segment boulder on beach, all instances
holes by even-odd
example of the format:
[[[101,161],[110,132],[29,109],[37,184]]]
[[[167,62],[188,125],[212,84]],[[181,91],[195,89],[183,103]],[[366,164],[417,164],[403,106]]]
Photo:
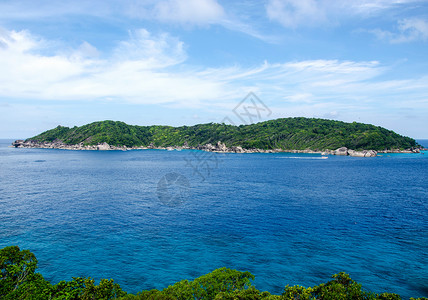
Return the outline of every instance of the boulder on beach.
[[[370,150],[366,151],[364,158],[365,157],[375,157],[377,156],[377,152],[373,150]]]
[[[216,147],[216,151],[224,152],[228,151],[228,149],[225,144],[220,141],[219,140]]]
[[[357,151],[349,149],[348,151],[348,155],[354,157],[373,157],[377,156],[377,152],[373,150],[369,150]]]
[[[107,143],[101,143],[103,144],[98,144],[97,146],[97,150],[110,150],[110,145]]]
[[[365,157],[365,152],[363,151],[357,151],[350,149],[348,151],[348,155],[354,157]]]
[[[348,149],[346,147],[343,147],[336,149],[333,154],[335,155],[346,156],[348,155]]]
[[[232,147],[231,150],[236,153],[244,153],[245,151],[242,147],[238,146],[234,147]]]

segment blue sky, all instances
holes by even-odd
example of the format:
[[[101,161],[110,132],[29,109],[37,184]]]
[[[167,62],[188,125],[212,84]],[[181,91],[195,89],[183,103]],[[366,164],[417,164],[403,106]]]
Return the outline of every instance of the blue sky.
[[[82,1],[0,0],[0,138],[26,138],[58,125],[71,126],[109,119],[140,125],[164,124],[173,126],[222,121],[226,117],[233,116],[233,109],[251,91],[273,112],[264,119],[302,116],[361,122],[375,124],[415,138],[428,138],[428,1],[408,0],[341,1],[337,0],[276,0],[254,1],[190,0],[100,0]]]

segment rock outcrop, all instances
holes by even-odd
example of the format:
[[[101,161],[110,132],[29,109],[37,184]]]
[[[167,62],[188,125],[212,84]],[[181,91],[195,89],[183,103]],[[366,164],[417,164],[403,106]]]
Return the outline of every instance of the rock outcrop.
[[[362,151],[348,150],[348,154],[349,156],[358,157],[373,157],[377,156],[377,152],[373,150],[364,150]]]
[[[81,143],[73,145],[64,144],[62,141],[58,140],[51,142],[41,142],[29,140],[17,140],[12,143],[13,148],[48,148],[55,149],[78,150],[123,150],[138,150],[149,149],[172,150],[180,150],[184,149],[197,150],[201,150],[210,152],[233,153],[276,153],[280,152],[301,153],[314,154],[348,156],[357,157],[375,157],[379,153],[419,153],[421,149],[415,148],[404,150],[395,149],[382,151],[368,150],[357,151],[343,147],[333,150],[314,151],[310,149],[300,150],[267,149],[256,149],[258,148],[247,149],[240,146],[235,146],[227,147],[225,143],[219,141],[214,145],[210,143],[193,147],[188,145],[187,142],[180,146],[157,147],[152,142],[148,147],[140,146],[136,147],[116,146],[110,145],[107,143],[103,143],[95,145],[85,145]]]
[[[339,148],[334,151],[334,155],[345,156],[349,155],[348,154],[348,149],[346,147],[342,147],[340,148]]]
[[[104,143],[97,145],[97,150],[111,150],[110,145],[107,143]]]
[[[17,140],[13,142],[12,145],[13,146],[17,148],[20,147],[25,147],[23,146],[24,144],[24,140]]]
[[[348,155],[354,157],[365,157],[365,155],[364,151],[357,151],[350,149],[348,151]]]
[[[232,146],[231,149],[233,152],[238,153],[245,153],[245,151],[242,147],[238,146]]]
[[[227,152],[228,150],[228,149],[225,144],[220,141],[217,142],[216,151],[223,152]]]
[[[377,156],[377,152],[373,150],[369,150],[365,153],[365,157],[375,157]]]

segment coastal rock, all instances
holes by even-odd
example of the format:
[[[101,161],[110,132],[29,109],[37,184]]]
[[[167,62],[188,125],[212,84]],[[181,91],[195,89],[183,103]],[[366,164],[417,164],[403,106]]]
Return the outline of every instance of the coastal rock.
[[[17,140],[13,142],[12,145],[13,146],[17,148],[19,147],[23,147],[24,141],[25,140]]]
[[[324,155],[322,156],[327,155],[334,155],[334,151],[327,149],[325,150],[322,152],[321,151],[321,155]]]
[[[348,155],[354,157],[373,157],[377,156],[377,152],[373,150],[367,150],[357,151],[350,149],[348,149]]]
[[[318,153],[322,155],[336,155],[360,157],[373,157],[377,156],[378,151],[370,150],[357,151],[343,147],[333,150],[329,150],[327,149],[322,152],[321,151],[308,149],[302,150],[286,150],[277,148],[273,150],[252,148],[251,149],[247,149],[237,146],[228,147],[219,140],[215,146],[209,143],[204,145],[199,145],[195,147],[190,147],[186,142],[182,147],[180,146],[156,147],[152,142],[148,147],[140,146],[136,147],[116,146],[112,146],[107,143],[104,143],[96,145],[86,145],[82,142],[75,145],[65,144],[60,140],[55,140],[52,142],[40,142],[32,140],[17,140],[12,143],[12,147],[21,148],[49,148],[56,149],[79,150],[121,150],[123,151],[137,149],[160,149],[173,150],[190,149],[214,152],[255,153],[275,153],[279,152],[302,153]],[[402,150],[394,149],[381,151],[381,153],[417,153],[421,150],[418,148],[410,148],[412,149]]]
[[[220,141],[219,142],[218,140],[217,145],[215,150],[217,151],[224,152],[228,151],[228,149],[225,144]]]
[[[317,152],[310,149],[305,149],[304,151],[303,149],[301,153],[309,153],[310,154],[315,153]]]
[[[365,157],[366,151],[357,151],[350,149],[348,151],[348,155],[354,157]]]
[[[364,158],[365,157],[375,157],[377,156],[377,152],[373,150],[368,150],[365,154]]]
[[[215,150],[216,149],[215,146],[214,146],[210,143],[207,144],[203,146],[202,146],[204,150],[211,151]]]
[[[339,148],[334,151],[334,155],[345,156],[349,155],[348,154],[348,149],[346,147],[342,147],[340,148]]]
[[[101,143],[103,144],[98,144],[97,146],[97,150],[110,150],[110,145],[107,143]]]
[[[238,146],[233,146],[232,148],[231,146],[231,151],[232,151],[236,153],[244,153],[245,151],[242,147]]]

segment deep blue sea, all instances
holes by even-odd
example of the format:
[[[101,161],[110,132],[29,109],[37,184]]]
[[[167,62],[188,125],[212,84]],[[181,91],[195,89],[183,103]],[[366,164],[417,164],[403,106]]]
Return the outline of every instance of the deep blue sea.
[[[182,279],[192,279],[224,266],[254,273],[257,288],[280,294],[286,284],[312,286],[329,280],[332,274],[344,271],[372,292],[395,292],[406,298],[428,296],[428,152],[421,154],[391,154],[374,158],[330,157],[322,160],[320,155],[296,154],[216,154],[189,150],[177,151],[148,150],[134,151],[75,151],[44,149],[21,149],[7,148],[11,141],[0,142],[0,247],[18,245],[35,253],[39,261],[39,270],[49,281],[71,280],[71,276],[90,276],[96,279],[113,278],[126,291],[135,293],[144,289],[161,289]]]

